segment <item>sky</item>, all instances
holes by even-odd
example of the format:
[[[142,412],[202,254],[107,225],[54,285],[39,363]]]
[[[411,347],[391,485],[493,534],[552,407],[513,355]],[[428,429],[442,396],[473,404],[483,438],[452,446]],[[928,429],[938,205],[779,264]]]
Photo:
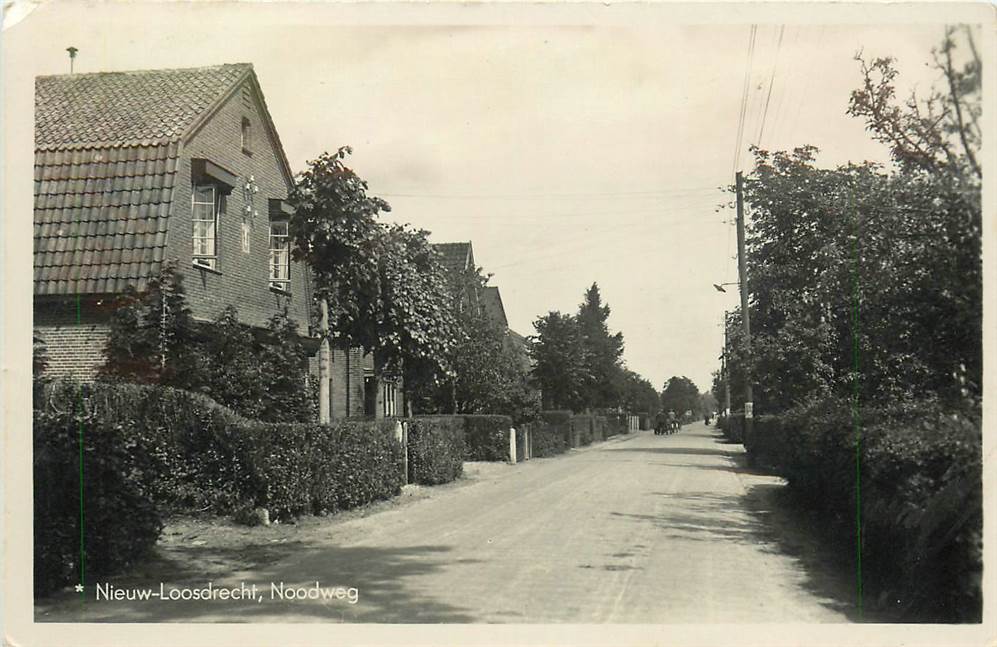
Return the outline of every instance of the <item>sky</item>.
[[[685,375],[707,391],[722,343],[722,313],[738,305],[736,285],[719,294],[711,284],[737,281],[733,211],[724,207],[735,168],[751,172],[749,145],[781,150],[809,143],[821,148],[820,163],[887,159],[887,151],[866,133],[862,122],[845,114],[850,93],[860,82],[856,53],[897,58],[903,88],[927,89],[938,77],[926,64],[942,35],[942,25],[760,24],[750,51],[750,23],[682,25],[662,21],[552,25],[391,24],[390,18],[349,23],[317,6],[133,5],[66,3],[41,5],[4,32],[7,81],[68,72],[67,46],[77,46],[76,72],[187,67],[233,62],[253,63],[292,168],[297,171],[324,151],[348,144],[355,149],[349,163],[394,208],[386,218],[429,230],[433,242],[472,241],[476,261],[500,289],[511,328],[532,335],[534,319],[551,310],[573,313],[594,281],[611,309],[610,328],[625,335],[625,363],[660,388],[671,375]],[[739,119],[746,77],[748,90],[743,121]]]

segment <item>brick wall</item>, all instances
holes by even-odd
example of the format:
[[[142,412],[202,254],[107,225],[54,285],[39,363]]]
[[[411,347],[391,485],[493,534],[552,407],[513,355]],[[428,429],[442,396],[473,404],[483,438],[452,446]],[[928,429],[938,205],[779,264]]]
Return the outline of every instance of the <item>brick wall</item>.
[[[177,259],[179,269],[185,276],[185,286],[192,312],[198,319],[213,319],[225,306],[232,304],[238,308],[241,320],[248,324],[260,326],[286,305],[301,331],[307,331],[309,298],[304,267],[298,263],[291,264],[290,296],[269,288],[269,222],[268,199],[286,199],[290,187],[281,170],[277,152],[266,131],[265,120],[248,81],[245,87],[236,92],[204,126],[185,144],[181,155],[169,227],[168,259]],[[217,272],[192,266],[191,181],[191,162],[192,158],[206,158],[237,175],[239,184],[228,197],[225,213],[220,215],[217,236]],[[246,215],[243,186],[251,175],[260,191],[251,198],[256,215]],[[243,152],[241,138],[242,118],[249,118],[252,132],[252,155]],[[244,252],[242,245],[242,226],[245,221],[250,227],[250,252]]]
[[[105,361],[104,351],[109,335],[109,329],[104,318],[96,314],[85,306],[80,309],[78,323],[76,306],[67,302],[61,306],[56,304],[34,311],[34,332],[45,344],[48,363],[44,374],[53,378],[72,377],[85,381],[92,381]]]

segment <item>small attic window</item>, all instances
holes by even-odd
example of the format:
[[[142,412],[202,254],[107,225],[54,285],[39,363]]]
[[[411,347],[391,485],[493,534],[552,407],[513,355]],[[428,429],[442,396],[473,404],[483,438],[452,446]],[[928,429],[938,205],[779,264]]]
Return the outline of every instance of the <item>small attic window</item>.
[[[243,117],[241,121],[241,143],[242,151],[247,154],[252,154],[252,130],[251,123],[248,117]]]

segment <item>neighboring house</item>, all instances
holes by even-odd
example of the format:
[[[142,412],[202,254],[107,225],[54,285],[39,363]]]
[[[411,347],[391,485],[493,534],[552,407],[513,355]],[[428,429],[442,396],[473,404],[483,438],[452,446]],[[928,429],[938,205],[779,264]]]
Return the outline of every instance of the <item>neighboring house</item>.
[[[305,337],[308,333],[311,282],[305,267],[290,259],[287,197],[294,180],[252,65],[231,64],[201,68],[48,76],[35,79],[34,326],[48,353],[48,374],[92,379],[102,363],[113,299],[130,285],[141,291],[168,260],[181,272],[191,313],[199,321],[212,321],[227,305],[236,305],[242,322],[258,327],[284,308]]]
[[[483,312],[491,319],[500,325],[506,334],[505,341],[508,348],[518,353],[522,361],[523,369],[528,371],[533,367],[528,353],[528,341],[509,327],[499,288],[495,286],[486,286],[479,291],[479,299]]]
[[[459,299],[457,305],[463,312],[463,308],[480,308],[478,291],[469,289],[470,283],[461,285],[461,279],[469,274],[474,272],[478,269],[474,262],[473,249],[470,241],[466,242],[448,243],[432,243],[431,247],[437,252],[440,258],[440,262],[453,285],[460,287],[463,291],[455,296]]]
[[[524,368],[528,371],[531,366],[527,350],[528,344],[527,339],[513,331],[509,327],[499,288],[495,286],[486,286],[461,295],[460,307],[474,307],[500,325],[506,332],[506,340],[509,345],[522,353],[524,360]],[[472,243],[464,242],[431,244],[438,253],[443,267],[455,282],[460,275],[478,270],[474,263]]]

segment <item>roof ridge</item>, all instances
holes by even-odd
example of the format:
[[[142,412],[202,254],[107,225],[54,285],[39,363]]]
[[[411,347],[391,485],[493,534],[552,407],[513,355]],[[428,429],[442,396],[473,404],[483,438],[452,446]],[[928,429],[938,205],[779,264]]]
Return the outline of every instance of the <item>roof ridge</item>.
[[[40,75],[36,76],[36,80],[47,79],[55,79],[74,78],[117,75],[135,75],[153,73],[167,73],[201,71],[216,70],[226,68],[246,68],[253,69],[253,64],[250,62],[241,62],[237,63],[226,63],[202,66],[196,66],[180,68],[155,68],[112,71],[81,72],[45,75]]]

